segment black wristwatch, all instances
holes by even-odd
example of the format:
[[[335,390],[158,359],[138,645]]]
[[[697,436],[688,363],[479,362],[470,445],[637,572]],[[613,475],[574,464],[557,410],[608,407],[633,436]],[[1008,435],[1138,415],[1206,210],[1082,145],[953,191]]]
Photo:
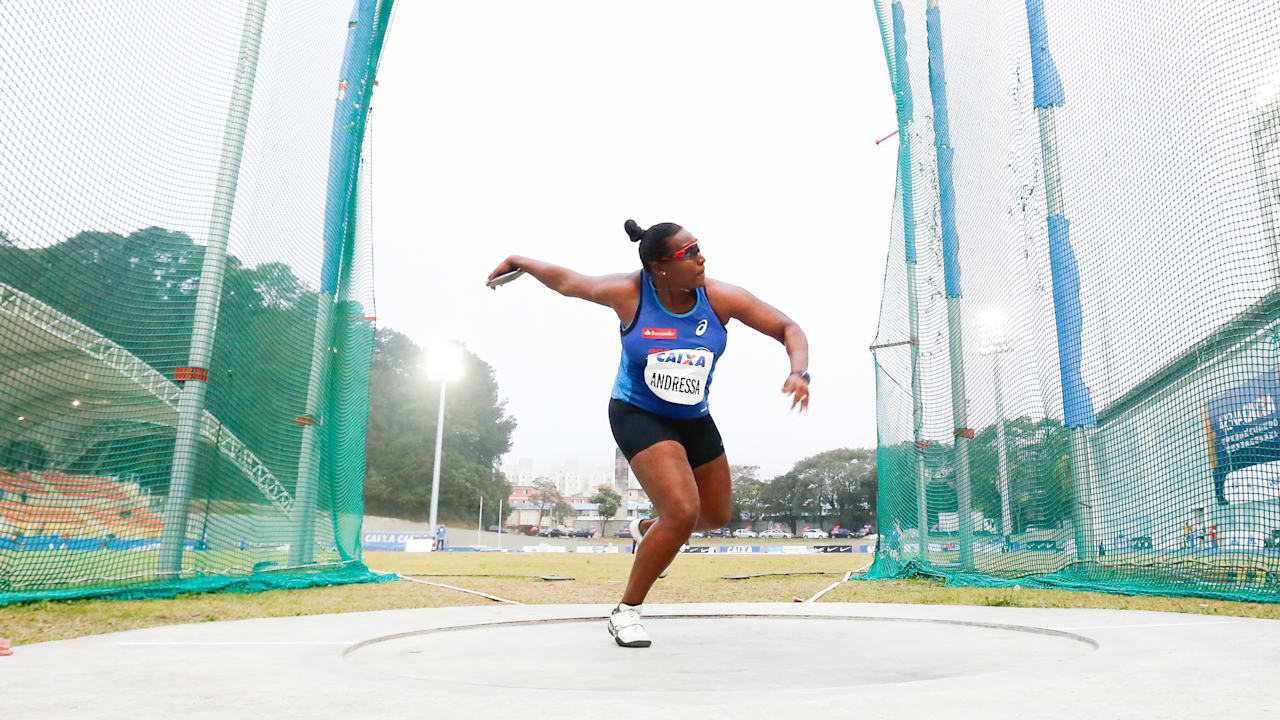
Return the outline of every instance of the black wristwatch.
[[[810,383],[810,375],[808,371],[792,371],[789,375],[799,375],[806,383]]]

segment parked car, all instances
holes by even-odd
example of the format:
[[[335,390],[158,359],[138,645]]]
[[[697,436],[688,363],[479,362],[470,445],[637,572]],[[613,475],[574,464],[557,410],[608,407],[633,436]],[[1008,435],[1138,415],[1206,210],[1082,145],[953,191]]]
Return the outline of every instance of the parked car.
[[[828,536],[833,539],[850,539],[855,537],[854,531],[844,528],[834,528]]]
[[[507,534],[510,532],[507,529],[501,528],[497,525],[490,525],[487,529],[488,532]]]
[[[749,528],[740,528],[732,532],[733,537],[741,539],[746,538],[755,538],[759,537],[759,534]]]
[[[553,538],[562,537],[566,534],[561,529],[553,527],[546,528],[542,528],[537,535],[540,537],[549,537]]]
[[[710,538],[732,538],[732,531],[728,528],[721,528],[719,529],[706,530],[705,537]]]
[[[702,531],[695,531],[690,534],[690,538],[703,538],[707,537],[706,532]]]
[[[568,537],[573,538],[588,538],[592,537],[592,530],[589,528],[576,528],[569,531]]]
[[[793,538],[792,533],[781,529],[772,529],[761,532],[758,536],[761,538],[772,539],[789,539]]]
[[[823,539],[828,538],[828,534],[824,530],[813,528],[805,530],[802,534],[802,537],[806,539]]]
[[[629,525],[624,525],[619,529],[615,531],[614,536],[616,538],[624,538],[628,539],[632,538],[630,530]]]

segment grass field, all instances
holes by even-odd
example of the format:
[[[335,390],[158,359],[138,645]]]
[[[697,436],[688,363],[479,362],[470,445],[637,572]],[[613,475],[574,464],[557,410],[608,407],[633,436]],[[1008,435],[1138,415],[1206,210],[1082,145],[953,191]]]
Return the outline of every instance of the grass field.
[[[0,635],[18,645],[161,625],[253,618],[408,608],[490,604],[494,602],[472,594],[411,582],[392,582],[258,593],[190,595],[172,599],[133,601],[90,600],[32,603],[0,608]],[[421,580],[475,590],[522,603],[609,603],[618,601],[631,563],[631,555],[576,554],[367,552],[364,560],[374,570],[400,573]],[[656,584],[646,602],[784,602],[808,598],[842,578],[847,571],[860,569],[870,563],[871,555],[714,555],[683,555],[676,560],[669,576]],[[1136,597],[1051,590],[972,588],[946,588],[937,580],[918,578],[909,580],[841,583],[817,602],[918,603],[1029,607],[1133,609],[1280,619],[1280,605],[1249,604],[1191,598]],[[808,574],[729,580],[722,576],[779,572]],[[542,575],[565,576],[573,580],[550,581],[537,578]]]

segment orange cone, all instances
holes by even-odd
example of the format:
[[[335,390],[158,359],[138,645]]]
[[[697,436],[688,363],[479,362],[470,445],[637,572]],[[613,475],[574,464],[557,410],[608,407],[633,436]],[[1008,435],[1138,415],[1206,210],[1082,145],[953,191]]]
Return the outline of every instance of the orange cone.
[[[11,649],[10,642],[8,639],[0,639],[0,656],[6,656],[14,654]]]

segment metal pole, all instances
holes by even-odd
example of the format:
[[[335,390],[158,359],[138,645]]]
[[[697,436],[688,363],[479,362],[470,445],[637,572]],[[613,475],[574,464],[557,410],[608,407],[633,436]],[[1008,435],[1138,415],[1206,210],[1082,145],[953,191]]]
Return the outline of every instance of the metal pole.
[[[481,494],[480,499],[480,506],[477,523],[477,535],[476,544],[480,545],[480,534],[482,530],[483,508],[484,497]]]
[[[442,443],[447,384],[447,380],[441,380],[441,387],[436,437],[435,452],[433,460],[433,473],[431,499],[429,518],[429,529],[434,534],[437,528],[437,518],[440,478],[440,469],[442,462]]]
[[[504,498],[500,498],[498,513],[498,548],[502,549],[502,536],[504,532],[504,525],[503,508],[505,500]]]
[[[922,391],[919,361],[919,329],[916,272],[917,263],[915,237],[914,195],[909,138],[909,127],[913,112],[907,58],[904,12],[901,2],[895,1],[890,7],[893,42],[890,64],[899,126],[898,178],[901,184],[901,196],[905,255],[906,259],[909,333],[912,344],[911,351],[913,418],[913,439],[915,443],[915,474],[917,494],[917,521],[919,529],[919,555],[922,562],[927,562],[928,550],[927,500],[924,456]]]
[[[1011,504],[1009,488],[1006,430],[1002,398],[1000,370],[999,366],[1001,353],[997,352],[993,357],[993,367],[996,409],[997,417],[997,443],[999,482],[999,486],[1001,497],[1002,533],[1006,538],[1012,535]]]
[[[974,432],[968,427],[963,338],[963,304],[958,234],[955,219],[955,196],[952,169],[953,152],[949,132],[941,17],[937,0],[928,0],[926,14],[926,30],[928,47],[930,92],[933,111],[934,141],[938,174],[940,235],[943,254],[944,280],[948,319],[954,449],[954,464],[956,476],[961,569],[974,570],[973,520],[969,460],[969,441]]]
[[[954,435],[954,458],[957,489],[957,508],[960,551],[959,560],[961,569],[971,572],[974,568],[973,516],[969,461],[969,436],[973,432],[968,428],[966,387],[964,379],[961,306],[962,298],[952,297],[947,299],[949,329],[953,422],[955,426]]]
[[[1258,124],[1253,134],[1255,157],[1255,168],[1258,178],[1258,185],[1274,286],[1280,286],[1280,232],[1275,219],[1277,207],[1280,203],[1280,87],[1274,97],[1266,99]]]
[[[917,496],[917,519],[920,541],[919,554],[921,561],[928,562],[928,511],[924,454],[927,445],[922,439],[923,414],[921,395],[922,391],[919,367],[919,343],[914,343],[911,348],[912,368],[913,430],[915,445],[915,472]],[[907,266],[908,270],[908,290],[909,322],[910,332],[913,338],[918,336],[918,319],[915,280],[915,262],[908,262]]]
[[[226,261],[226,247],[231,223],[266,9],[266,0],[251,0],[248,4],[219,163],[208,242],[205,249],[193,319],[192,340],[185,380],[180,395],[169,491],[163,512],[164,527],[162,535],[159,576],[171,578],[180,574],[187,526],[187,506],[191,496],[195,466],[199,449],[199,432],[204,413],[208,374],[217,322]]]
[[[350,210],[357,186],[358,159],[361,139],[355,135],[364,128],[357,120],[366,113],[370,89],[363,78],[370,59],[377,0],[355,0],[347,34],[332,125],[329,170],[322,233],[324,252],[316,310],[307,400],[299,460],[295,504],[297,511],[295,539],[291,545],[290,564],[295,566],[313,562],[314,517],[317,506],[321,443],[316,435],[319,424],[329,420],[321,410],[321,401],[333,355],[330,349],[332,310],[338,287],[344,239],[355,229],[349,227]]]
[[[1070,437],[1074,497],[1072,519],[1077,558],[1083,562],[1096,558],[1093,523],[1091,484],[1092,470],[1087,446],[1089,429],[1097,424],[1089,391],[1081,378],[1083,313],[1079,295],[1079,273],[1076,258],[1069,239],[1069,222],[1066,218],[1056,128],[1056,109],[1066,102],[1058,73],[1049,50],[1043,0],[1025,0],[1032,64],[1034,101],[1039,123],[1046,200],[1050,266],[1065,423]]]

